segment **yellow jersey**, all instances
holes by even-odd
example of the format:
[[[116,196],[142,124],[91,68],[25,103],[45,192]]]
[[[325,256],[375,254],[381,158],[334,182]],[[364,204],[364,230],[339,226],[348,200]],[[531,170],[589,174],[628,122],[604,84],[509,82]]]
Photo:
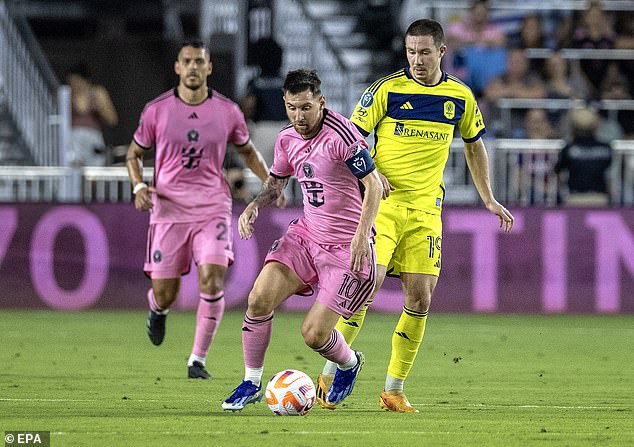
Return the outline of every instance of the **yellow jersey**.
[[[376,81],[365,90],[350,119],[366,137],[375,130],[375,145],[371,151],[377,168],[390,182],[395,189],[387,200],[397,204],[435,214],[441,213],[445,189],[443,181],[443,173],[456,126],[465,142],[476,142],[485,132],[485,126],[474,96],[470,88],[457,78],[444,72],[439,82],[432,86],[425,86],[413,79],[407,67]]]

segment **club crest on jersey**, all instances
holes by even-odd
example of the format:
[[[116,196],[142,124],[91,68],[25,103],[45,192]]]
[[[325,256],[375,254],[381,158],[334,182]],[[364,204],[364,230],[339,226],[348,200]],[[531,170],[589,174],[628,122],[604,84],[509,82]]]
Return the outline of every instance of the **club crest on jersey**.
[[[162,254],[160,250],[156,250],[153,254],[152,258],[154,263],[160,263],[162,260]]]
[[[360,101],[360,105],[365,108],[365,107],[369,107],[373,104],[374,98],[372,93],[368,91],[363,94],[363,95]]]
[[[302,164],[302,169],[305,176],[305,177],[309,178],[313,178],[314,176],[314,171],[312,165],[306,162]]]
[[[455,104],[451,101],[446,101],[444,104],[444,116],[448,119],[453,119],[455,115]]]
[[[193,129],[189,131],[187,135],[187,138],[189,142],[198,142],[199,138],[199,134],[195,129],[194,131]]]

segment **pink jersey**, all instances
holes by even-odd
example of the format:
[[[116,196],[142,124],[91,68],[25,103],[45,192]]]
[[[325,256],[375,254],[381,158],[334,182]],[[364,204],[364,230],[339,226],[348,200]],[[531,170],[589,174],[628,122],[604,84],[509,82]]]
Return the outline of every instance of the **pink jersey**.
[[[154,185],[157,191],[153,199],[154,203],[150,223],[165,222],[194,222],[208,219],[214,216],[231,212],[231,201],[230,190],[223,173],[222,167],[228,142],[240,146],[248,143],[249,135],[245,119],[237,104],[213,90],[209,89],[209,97],[200,104],[190,105],[179,99],[176,87],[146,104],[133,140],[140,146],[147,149],[156,146]]]
[[[346,117],[324,108],[324,118],[322,127],[315,137],[307,140],[303,139],[291,125],[283,129],[278,136],[275,146],[274,159],[271,174],[277,177],[286,177],[295,175],[301,187],[303,195],[304,215],[298,224],[306,229],[305,236],[318,244],[349,245],[356,230],[361,215],[362,197],[359,181],[346,162],[356,156],[362,151],[367,151],[367,144],[355,126]]]

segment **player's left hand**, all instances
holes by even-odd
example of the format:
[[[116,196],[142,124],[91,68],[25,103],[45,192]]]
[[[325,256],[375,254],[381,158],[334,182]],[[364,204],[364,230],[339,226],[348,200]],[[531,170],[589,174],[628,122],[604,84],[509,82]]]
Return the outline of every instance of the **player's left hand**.
[[[510,232],[513,226],[514,222],[514,216],[502,205],[498,202],[494,200],[491,204],[487,205],[487,209],[498,216],[500,220],[500,226],[506,233]]]
[[[366,263],[369,265],[371,257],[371,251],[369,242],[367,237],[355,233],[350,246],[350,268],[352,272],[362,271]]]

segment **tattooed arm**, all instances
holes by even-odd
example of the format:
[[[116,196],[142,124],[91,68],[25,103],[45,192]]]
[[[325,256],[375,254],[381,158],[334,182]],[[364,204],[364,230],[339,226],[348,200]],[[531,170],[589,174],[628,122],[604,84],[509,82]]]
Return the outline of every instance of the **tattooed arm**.
[[[269,175],[263,185],[261,190],[251,203],[248,205],[240,216],[238,222],[238,227],[239,233],[242,239],[249,239],[254,232],[253,224],[258,216],[259,208],[267,206],[277,200],[282,194],[288,182],[289,178],[280,178]]]

